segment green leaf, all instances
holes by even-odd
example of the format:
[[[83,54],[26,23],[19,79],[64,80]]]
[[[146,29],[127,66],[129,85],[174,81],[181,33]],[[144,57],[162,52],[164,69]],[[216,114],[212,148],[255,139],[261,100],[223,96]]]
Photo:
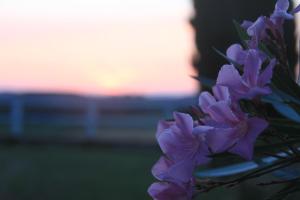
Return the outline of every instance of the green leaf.
[[[274,56],[270,51],[265,44],[260,42],[259,45],[259,49],[265,53],[269,58],[274,58]]]
[[[295,111],[296,110],[292,108],[292,107],[287,104],[283,103],[274,103],[272,104],[275,109],[281,114],[285,117],[294,121],[300,123],[300,114]]]
[[[259,112],[253,102],[249,100],[247,100],[243,99],[239,101],[239,104],[243,111],[250,114],[255,115],[259,113]]]
[[[300,99],[300,87],[292,77],[284,70],[284,66],[280,65],[276,65],[276,66],[273,73],[272,84],[274,88],[275,85],[275,89],[279,90],[283,94],[287,94],[290,96],[295,98],[296,99]],[[273,87],[272,89],[274,89]]]
[[[234,65],[238,70],[243,71],[242,65],[239,64],[235,61],[226,56],[226,55],[219,50],[214,47],[213,46],[213,50],[218,54],[228,61],[230,63]]]
[[[274,85],[271,85],[272,91],[284,101],[282,102],[288,103],[290,102],[300,105],[300,100],[293,96],[289,94],[282,90],[278,89],[279,88],[272,86]]]
[[[299,192],[300,191],[299,182],[300,181],[296,182],[295,182],[291,184],[286,184],[284,188],[280,190],[266,199],[267,200],[281,200],[285,199],[290,195],[293,193]]]
[[[246,30],[243,29],[239,23],[235,20],[233,20],[233,23],[238,34],[238,35],[240,38],[245,48],[246,47],[248,46],[245,41],[250,39],[250,37],[247,33]]]
[[[199,77],[195,76],[190,76],[193,78],[201,82],[202,85],[210,88],[214,86],[215,85],[215,81],[213,79],[207,78],[203,76],[197,76]]]

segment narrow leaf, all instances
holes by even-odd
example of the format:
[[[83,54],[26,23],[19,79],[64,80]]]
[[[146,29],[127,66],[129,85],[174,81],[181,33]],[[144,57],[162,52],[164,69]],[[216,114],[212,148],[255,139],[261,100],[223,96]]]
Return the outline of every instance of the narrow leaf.
[[[243,71],[242,66],[235,61],[226,56],[226,55],[219,50],[214,47],[213,46],[213,50],[218,54],[228,61],[230,63],[234,65],[238,70]]]
[[[233,23],[238,34],[238,35],[242,42],[245,48],[246,47],[248,46],[246,42],[245,41],[250,39],[250,37],[247,33],[236,20],[233,20]]]
[[[213,79],[207,78],[203,76],[190,76],[196,80],[200,81],[202,85],[210,88],[214,86],[215,85],[215,81]]]

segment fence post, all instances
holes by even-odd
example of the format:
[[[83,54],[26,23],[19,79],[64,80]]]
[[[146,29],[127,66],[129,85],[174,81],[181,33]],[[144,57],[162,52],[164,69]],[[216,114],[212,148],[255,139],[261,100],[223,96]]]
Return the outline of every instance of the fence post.
[[[172,118],[172,113],[174,109],[173,110],[173,106],[172,106],[168,103],[164,103],[163,108],[162,106],[163,110],[162,108],[163,117],[166,119],[168,119]]]
[[[10,120],[10,130],[13,137],[20,137],[23,132],[23,119],[24,111],[23,104],[22,100],[20,96],[15,96],[11,101]]]
[[[88,138],[93,138],[96,136],[97,130],[97,123],[98,119],[97,106],[96,100],[95,100],[92,98],[88,98],[87,101],[86,119],[85,128],[85,133]]]

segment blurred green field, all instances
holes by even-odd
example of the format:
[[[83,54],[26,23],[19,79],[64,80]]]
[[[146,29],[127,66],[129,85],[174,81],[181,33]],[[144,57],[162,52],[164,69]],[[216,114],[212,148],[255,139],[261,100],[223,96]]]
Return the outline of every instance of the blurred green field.
[[[56,140],[67,141],[87,139],[87,135],[85,133],[84,127],[74,126],[52,126],[41,124],[43,125],[28,125],[24,126],[24,132],[20,136],[24,139],[50,140]],[[128,128],[98,128],[96,133],[93,138],[95,140],[99,140],[103,142],[131,142],[141,144],[156,144],[155,135],[155,127],[151,129],[135,128],[136,129]],[[8,125],[0,125],[0,138],[5,138],[13,136],[10,132]]]
[[[115,200],[145,200],[150,199],[147,193],[147,188],[154,180],[150,172],[152,166],[160,155],[159,149],[141,148],[137,149],[85,147],[57,146],[32,146],[23,144],[14,146],[0,146],[0,199],[9,200]],[[200,195],[197,199],[206,200],[214,200],[220,198],[223,200],[243,200],[264,199],[266,193],[274,191],[270,190],[263,191],[259,189],[252,184],[243,184],[239,187],[232,189],[221,189],[215,190],[209,193]]]
[[[118,143],[111,148],[103,148],[98,145],[94,146],[82,145],[83,146],[65,145],[30,145],[22,144],[8,145],[0,145],[0,199],[7,200],[122,200],[146,200],[150,199],[147,193],[147,189],[152,182],[155,181],[151,174],[151,168],[161,154],[158,148],[157,149],[144,146],[142,144],[155,144],[154,136],[155,130],[135,129],[99,129],[95,139],[106,142],[114,141]],[[214,200],[220,198],[223,200],[243,200],[264,199],[267,193],[274,192],[272,188],[257,188],[253,182],[234,189],[221,189],[215,190],[207,194],[202,194],[196,199],[207,200]],[[67,141],[76,138],[85,138],[82,129],[77,128],[69,129],[71,128],[37,126],[26,128],[22,138],[47,140],[56,139],[63,141]],[[126,148],[117,145],[131,141],[141,146]],[[5,127],[0,127],[2,137],[7,133]]]
[[[150,168],[159,156],[159,152],[154,150],[135,150],[113,149],[105,149],[93,148],[93,149],[69,147],[43,147],[37,146],[0,146],[0,199],[11,200],[26,200],[39,199],[48,200],[52,199],[59,200],[106,199],[113,200],[122,199],[126,200],[145,199],[150,199],[146,192],[148,186],[153,180],[150,173]]]

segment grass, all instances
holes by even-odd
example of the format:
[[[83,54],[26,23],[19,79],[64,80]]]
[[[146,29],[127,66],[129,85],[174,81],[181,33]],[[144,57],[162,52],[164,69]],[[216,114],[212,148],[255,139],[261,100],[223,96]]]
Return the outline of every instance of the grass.
[[[33,139],[48,139],[65,140],[82,139],[86,139],[87,135],[85,134],[85,130],[83,127],[75,126],[52,126],[43,124],[41,125],[26,125],[24,128],[24,133],[21,134],[22,138]],[[95,135],[94,139],[103,141],[104,142],[134,142],[139,143],[154,144],[156,143],[155,138],[155,128],[150,129],[136,128],[98,128]],[[0,125],[0,137],[6,137],[11,136],[9,128],[7,125]]]
[[[0,146],[0,199],[12,200],[19,199],[25,200],[40,199],[47,200],[53,199],[57,200],[102,199],[115,200],[120,199],[127,200],[150,199],[146,192],[147,188],[153,181],[150,171],[151,166],[159,156],[159,152],[154,150],[135,150],[113,149],[98,149],[55,147],[4,146]]]
[[[80,147],[37,146],[19,145],[15,146],[0,146],[0,199],[11,200],[106,200],[151,200],[147,193],[147,188],[154,180],[150,173],[151,168],[160,155],[160,151],[153,149],[112,149]],[[246,192],[240,189],[221,189],[205,194],[200,195],[197,199],[214,200],[222,197],[222,200],[246,199],[262,199],[257,197],[257,194],[250,193],[249,185],[245,185]]]
[[[67,146],[37,146],[23,145],[7,146],[4,145],[0,147],[0,199],[9,200],[97,200],[149,200],[150,198],[147,193],[147,188],[154,180],[150,172],[152,166],[160,156],[159,149],[140,148],[136,149],[114,148],[99,148]],[[196,199],[211,200],[222,198],[222,200],[230,200],[241,199],[245,200],[260,199],[267,193],[272,191],[264,189],[264,190],[253,187],[254,183],[249,184],[244,184],[239,187],[232,189],[226,189],[222,188],[206,194],[202,194]],[[97,138],[106,141],[122,141],[133,140],[137,142],[154,141],[154,130],[134,130],[99,130]],[[77,132],[69,129],[42,127],[31,128],[22,136],[32,138],[70,138],[83,136],[82,130],[76,128]],[[4,132],[2,126],[0,129]]]

